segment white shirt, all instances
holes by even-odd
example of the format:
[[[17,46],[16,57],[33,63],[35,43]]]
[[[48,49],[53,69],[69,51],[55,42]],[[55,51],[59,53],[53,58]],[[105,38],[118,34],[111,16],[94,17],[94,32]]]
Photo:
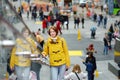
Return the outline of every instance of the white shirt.
[[[71,80],[78,80],[78,79],[75,73],[74,72],[70,72],[70,73],[64,76],[64,79],[66,80],[70,79]],[[81,73],[77,73],[78,77],[79,75],[80,80],[86,80],[87,74],[82,72]]]

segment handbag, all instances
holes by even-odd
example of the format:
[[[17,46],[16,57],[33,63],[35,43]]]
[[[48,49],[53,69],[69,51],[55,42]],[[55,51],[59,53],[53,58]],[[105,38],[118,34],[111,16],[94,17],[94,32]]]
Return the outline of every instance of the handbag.
[[[75,73],[76,77],[77,75],[78,80],[80,80],[80,79],[76,72]]]
[[[98,70],[95,70],[95,77],[99,77],[99,73]]]

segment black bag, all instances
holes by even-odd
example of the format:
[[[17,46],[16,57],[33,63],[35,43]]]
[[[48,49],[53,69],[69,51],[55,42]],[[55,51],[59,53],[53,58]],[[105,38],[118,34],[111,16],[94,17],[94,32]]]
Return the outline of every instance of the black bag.
[[[80,79],[77,73],[75,72],[76,77],[77,75],[78,80],[80,80]]]
[[[118,38],[116,38],[115,46],[114,47],[115,51],[116,51],[120,52],[120,37]]]

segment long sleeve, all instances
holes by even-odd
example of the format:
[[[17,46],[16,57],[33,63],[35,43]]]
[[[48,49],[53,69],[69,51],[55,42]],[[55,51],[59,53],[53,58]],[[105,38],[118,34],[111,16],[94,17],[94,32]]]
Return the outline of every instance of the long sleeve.
[[[43,48],[43,53],[47,56],[49,52],[48,41],[46,41]]]
[[[73,72],[70,73],[64,76],[64,79],[67,80],[73,78],[71,77],[75,77],[74,76]]]
[[[63,44],[63,49],[66,56],[66,64],[69,68],[70,64],[70,57],[68,51],[68,49],[65,39],[62,38]]]
[[[12,50],[11,54],[10,63],[10,68],[14,68],[15,62],[15,53],[16,49],[15,46]]]

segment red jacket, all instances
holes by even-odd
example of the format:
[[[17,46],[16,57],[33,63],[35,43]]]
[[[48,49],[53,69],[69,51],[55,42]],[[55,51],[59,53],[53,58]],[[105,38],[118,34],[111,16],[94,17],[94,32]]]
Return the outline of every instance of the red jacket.
[[[43,30],[45,28],[47,28],[47,21],[45,20],[43,20],[42,25]]]
[[[60,30],[61,29],[60,26],[60,21],[57,21],[56,24],[57,29]]]
[[[51,16],[48,16],[48,22],[52,21],[51,20]]]

